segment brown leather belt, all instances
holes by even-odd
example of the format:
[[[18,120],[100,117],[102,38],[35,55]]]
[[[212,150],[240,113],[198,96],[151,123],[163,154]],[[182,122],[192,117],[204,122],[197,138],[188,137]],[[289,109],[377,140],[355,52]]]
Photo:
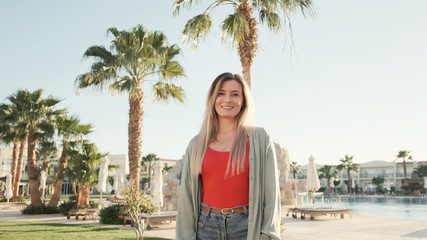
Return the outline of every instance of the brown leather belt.
[[[236,208],[225,208],[221,209],[217,208],[210,208],[210,212],[213,213],[221,213],[225,215],[227,214],[238,213],[245,213],[245,211],[244,207],[240,207]],[[201,205],[201,209],[204,211],[209,211],[209,208],[202,206]],[[246,213],[250,212],[249,211],[249,207],[246,207]]]

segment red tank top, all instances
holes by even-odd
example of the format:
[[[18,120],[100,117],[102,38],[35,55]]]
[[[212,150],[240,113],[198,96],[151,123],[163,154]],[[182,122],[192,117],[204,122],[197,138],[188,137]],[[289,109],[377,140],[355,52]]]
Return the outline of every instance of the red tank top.
[[[205,155],[202,166],[203,197],[203,203],[211,207],[220,208],[229,208],[247,205],[249,201],[249,141],[248,139],[246,149],[245,164],[244,171],[234,175],[228,174],[226,177],[226,173],[230,152],[221,152],[213,150],[209,147]]]

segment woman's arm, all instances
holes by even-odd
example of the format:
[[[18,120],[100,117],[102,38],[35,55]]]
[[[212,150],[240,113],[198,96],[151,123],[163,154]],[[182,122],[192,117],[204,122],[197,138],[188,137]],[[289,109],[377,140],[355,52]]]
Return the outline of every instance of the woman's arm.
[[[261,239],[281,239],[280,234],[281,214],[280,195],[279,178],[279,174],[277,166],[277,163],[273,141],[267,136],[267,140],[266,156],[263,176],[264,176],[263,186],[264,190],[264,207],[263,220],[261,224]]]
[[[180,185],[176,225],[176,240],[189,240],[196,239],[196,232],[197,216],[194,212],[194,207],[196,203],[194,203],[195,196],[193,190],[193,184],[194,179],[191,175],[190,166],[191,161],[192,147],[189,146],[193,144],[191,142],[187,148],[186,153],[183,159],[183,164]]]

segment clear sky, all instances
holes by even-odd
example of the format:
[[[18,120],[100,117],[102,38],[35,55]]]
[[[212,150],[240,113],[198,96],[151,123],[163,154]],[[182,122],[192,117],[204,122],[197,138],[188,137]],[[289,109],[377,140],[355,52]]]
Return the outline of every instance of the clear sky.
[[[375,160],[393,161],[398,150],[410,150],[415,160],[427,160],[427,46],[427,14],[427,0],[400,1],[396,0],[358,1],[314,0],[317,18],[304,19],[300,14],[292,18],[295,50],[290,55],[289,40],[285,46],[285,33],[277,35],[271,34],[266,27],[260,26],[259,50],[253,68],[253,87],[257,125],[266,128],[277,143],[288,149],[292,161],[305,165],[311,153],[319,164],[337,164],[345,154],[354,155],[354,160],[359,163]],[[81,118],[83,123],[92,123],[95,127],[89,138],[99,146],[101,151],[113,153],[127,153],[128,100],[125,95],[109,95],[107,91],[85,90],[76,95],[74,81],[77,76],[88,71],[92,60],[82,60],[83,52],[92,45],[108,45],[111,38],[105,34],[109,26],[128,30],[139,23],[151,30],[159,30],[166,34],[170,42],[181,46],[184,54],[180,59],[188,77],[177,82],[186,90],[186,103],[153,104],[151,85],[143,85],[146,93],[143,133],[143,155],[154,153],[162,158],[177,159],[183,155],[188,142],[200,129],[208,87],[215,77],[225,71],[241,73],[240,63],[235,49],[220,42],[219,35],[219,19],[233,10],[223,6],[216,14],[213,31],[197,51],[181,44],[180,32],[189,18],[200,13],[200,10],[184,11],[177,17],[172,14],[172,1],[163,0],[159,1],[138,0],[128,1],[96,0],[92,1],[48,1],[9,1],[0,7],[0,98],[3,103],[6,97],[20,88],[34,89],[43,88],[47,94],[63,99],[60,105]]]

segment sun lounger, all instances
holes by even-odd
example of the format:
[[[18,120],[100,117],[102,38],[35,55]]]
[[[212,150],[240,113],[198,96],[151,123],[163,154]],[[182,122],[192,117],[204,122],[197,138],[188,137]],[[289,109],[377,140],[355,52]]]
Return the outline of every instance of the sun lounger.
[[[70,219],[70,216],[75,216],[75,220],[79,220],[79,216],[83,216],[83,220],[85,221],[89,215],[93,221],[99,219],[99,210],[97,209],[72,209],[68,212],[67,219]]]
[[[352,213],[350,209],[346,209],[326,208],[289,208],[287,214],[286,212],[286,216],[289,216],[291,213],[293,218],[297,218],[299,213],[301,218],[301,219],[305,219],[307,214],[308,215],[309,215],[311,220],[315,220],[315,217],[327,215],[328,214],[334,217],[338,215],[343,219],[345,214],[349,215],[350,218],[352,218]]]

